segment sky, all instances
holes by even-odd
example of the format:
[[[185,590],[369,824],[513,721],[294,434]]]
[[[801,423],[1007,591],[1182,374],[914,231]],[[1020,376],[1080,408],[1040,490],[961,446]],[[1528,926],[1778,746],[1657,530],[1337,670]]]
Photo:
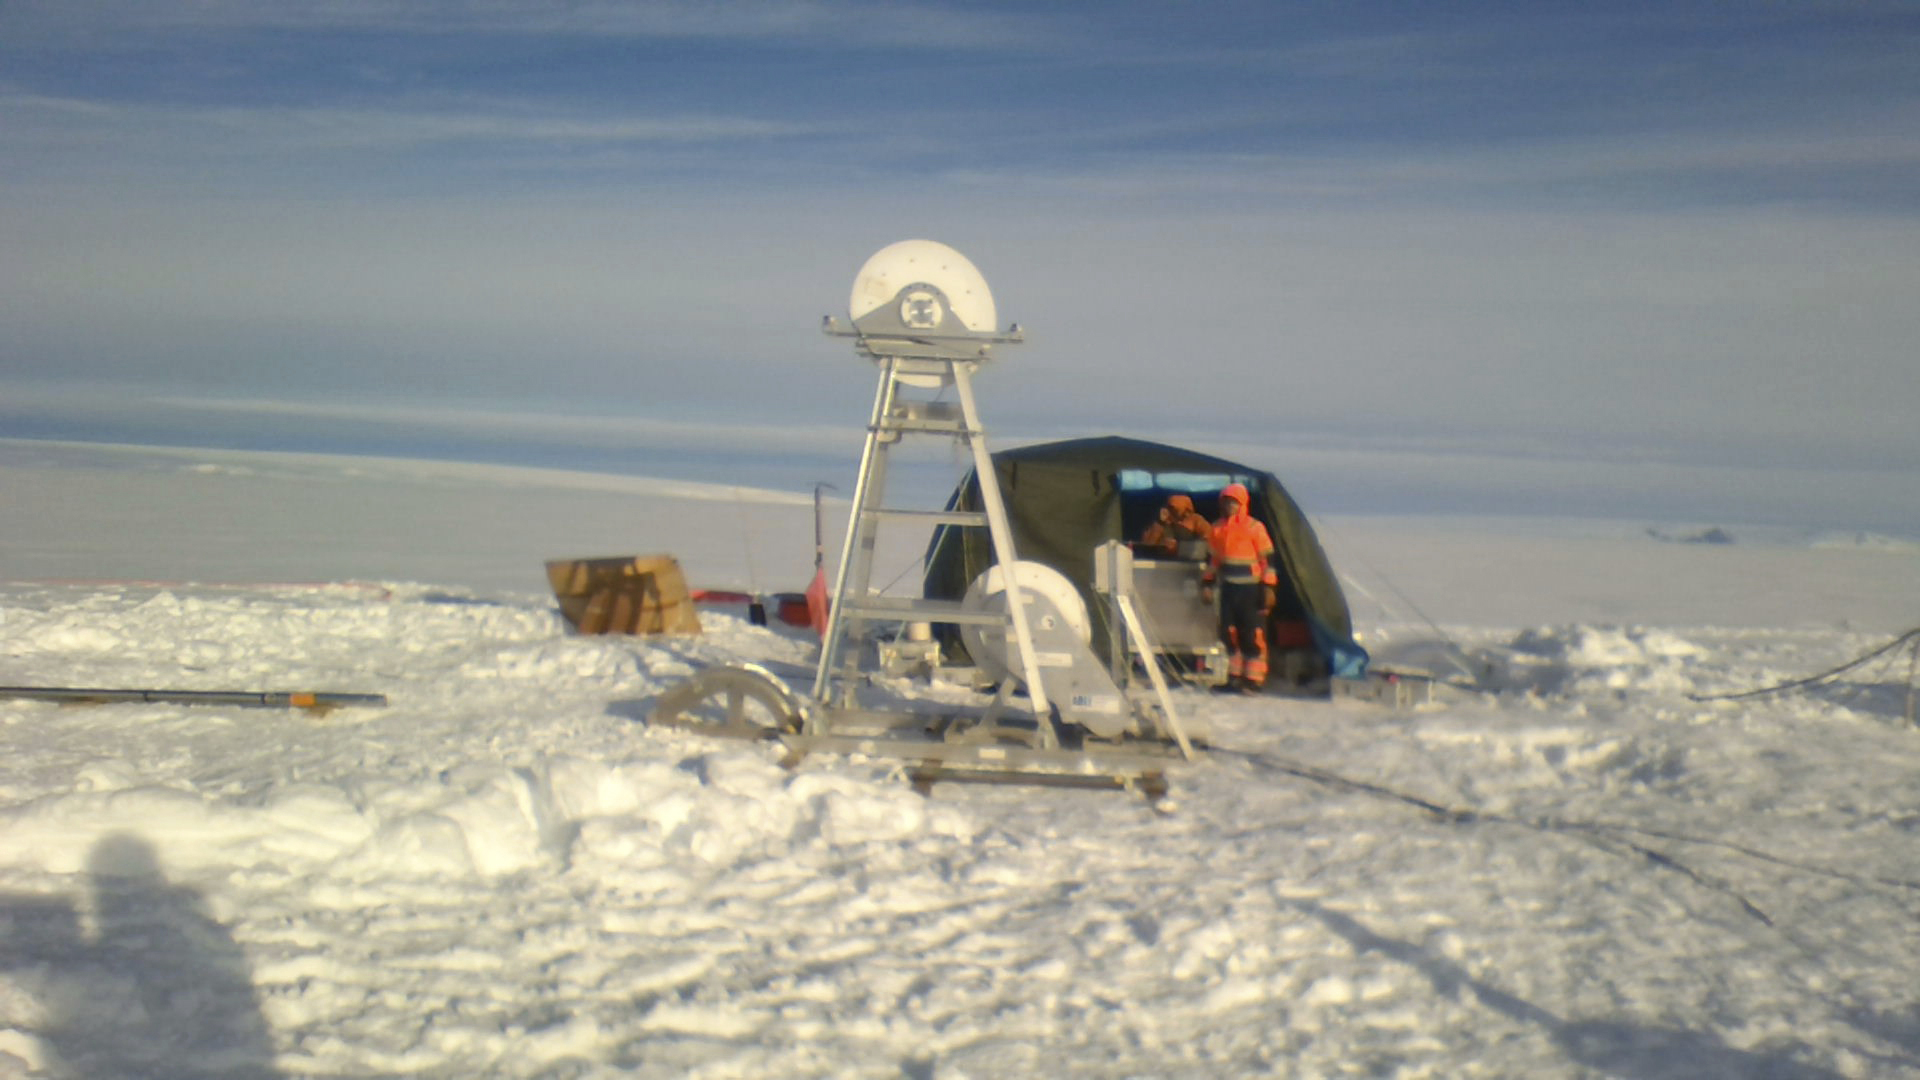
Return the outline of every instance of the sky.
[[[1547,499],[1560,511],[1635,490],[1625,507],[1776,520],[1796,514],[1916,533],[1920,311],[1920,8],[1910,3],[1056,3],[709,3],[7,0],[0,16],[0,435],[327,449],[535,457],[615,445],[622,468],[696,443],[738,447],[742,428],[794,454],[864,423],[874,373],[820,330],[869,254],[901,238],[939,239],[971,257],[1028,339],[980,377],[988,427],[1008,440],[1117,432],[1252,452],[1318,496],[1388,509],[1506,510]]]

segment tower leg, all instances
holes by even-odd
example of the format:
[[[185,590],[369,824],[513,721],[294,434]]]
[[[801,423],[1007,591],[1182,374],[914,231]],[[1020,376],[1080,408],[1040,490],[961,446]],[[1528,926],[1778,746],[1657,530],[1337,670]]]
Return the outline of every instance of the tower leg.
[[[845,541],[833,582],[830,610],[811,697],[824,707],[810,713],[808,734],[825,734],[833,708],[851,708],[857,679],[859,634],[870,618],[871,581],[877,533],[882,518],[889,449],[907,432],[940,432],[962,439],[970,450],[996,559],[1007,576],[1004,600],[1020,674],[1041,746],[1057,747],[1060,743],[1037,655],[1028,602],[1013,577],[1017,556],[1005,504],[986,444],[971,383],[974,360],[885,357],[881,361],[881,372],[860,464]],[[930,376],[955,389],[962,415],[957,423],[929,421],[902,404],[900,388]],[[1009,710],[1011,694],[1004,688],[992,712],[997,715]]]
[[[1023,677],[1037,719],[1050,738],[1049,719],[1051,708],[1043,686],[1022,590],[1016,585],[1014,567],[1017,560],[1009,521],[990,454],[986,446],[971,385],[969,366],[955,365],[953,380],[960,401],[970,449],[997,561],[1005,578],[1004,594],[1014,634]]]
[[[812,697],[823,705],[832,705],[835,669],[841,663],[847,637],[863,622],[849,614],[847,599],[850,595],[863,595],[869,590],[875,523],[869,510],[884,489],[886,456],[890,435],[883,424],[898,395],[898,359],[888,358],[884,363],[865,440],[842,552],[835,574],[826,633],[823,637]],[[850,704],[851,686],[842,686],[841,705]],[[857,658],[847,657],[849,665]]]

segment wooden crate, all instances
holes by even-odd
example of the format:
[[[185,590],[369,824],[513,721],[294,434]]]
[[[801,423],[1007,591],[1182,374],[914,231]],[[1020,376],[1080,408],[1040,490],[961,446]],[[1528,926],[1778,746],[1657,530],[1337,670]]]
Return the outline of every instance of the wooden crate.
[[[678,561],[668,554],[549,560],[544,566],[564,618],[581,634],[699,634],[702,628]]]

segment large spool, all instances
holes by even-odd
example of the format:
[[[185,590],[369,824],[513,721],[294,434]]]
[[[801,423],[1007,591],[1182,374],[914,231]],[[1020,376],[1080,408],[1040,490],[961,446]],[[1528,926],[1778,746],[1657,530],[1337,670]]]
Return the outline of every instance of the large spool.
[[[1037,639],[1052,636],[1056,629],[1069,633],[1083,645],[1091,639],[1091,625],[1087,608],[1074,584],[1057,570],[1039,562],[1021,560],[1014,563],[1013,577],[1020,588],[1025,612]],[[1024,680],[1005,627],[967,623],[960,626],[961,640],[977,665],[997,681],[1009,677]],[[1001,565],[996,564],[975,578],[962,598],[962,609],[973,612],[1002,614],[1007,611],[1006,578]]]

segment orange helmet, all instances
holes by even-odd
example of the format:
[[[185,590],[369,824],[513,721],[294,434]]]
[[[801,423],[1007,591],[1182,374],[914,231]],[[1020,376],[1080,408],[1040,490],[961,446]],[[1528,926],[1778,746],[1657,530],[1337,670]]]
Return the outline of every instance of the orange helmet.
[[[1250,506],[1250,498],[1247,488],[1238,482],[1227,485],[1221,492],[1219,498],[1236,500],[1244,507]]]

